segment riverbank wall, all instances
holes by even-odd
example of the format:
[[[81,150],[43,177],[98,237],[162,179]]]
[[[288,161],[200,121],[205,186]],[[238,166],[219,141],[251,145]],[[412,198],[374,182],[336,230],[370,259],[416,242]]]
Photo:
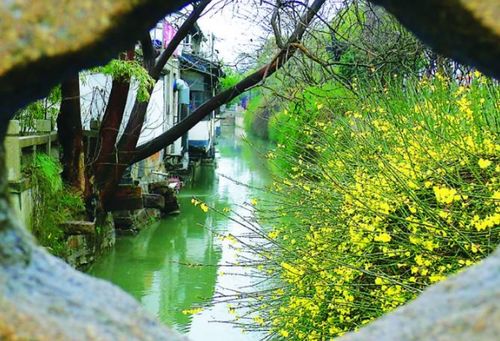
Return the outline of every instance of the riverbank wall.
[[[115,244],[116,235],[134,234],[162,217],[173,212],[178,212],[179,208],[175,194],[177,185],[173,185],[168,181],[160,181],[152,175],[143,178],[140,184],[133,181],[129,184],[120,185],[114,202],[116,206],[109,209],[109,213],[104,214],[91,221],[80,220],[84,215],[78,219],[63,222],[57,227],[61,233],[58,241],[59,255],[62,259],[75,268],[86,268],[100,255]],[[53,131],[50,121],[45,124],[39,124],[38,130],[22,135],[18,121],[11,121],[4,144],[6,152],[6,166],[8,173],[8,177],[11,205],[18,219],[27,230],[33,233],[35,220],[35,207],[39,198],[39,189],[37,185],[25,170],[30,167],[37,154],[44,154],[59,160],[59,144],[57,138],[57,132]],[[42,233],[47,234],[44,239],[50,239],[50,231]],[[48,251],[54,251],[49,246]]]
[[[22,135],[18,121],[11,121],[4,144],[6,152],[6,166],[8,173],[8,178],[11,206],[14,210],[17,217],[25,228],[32,232],[35,218],[35,204],[39,199],[37,195],[38,191],[37,185],[24,171],[32,162],[36,154],[45,154],[54,158],[59,159],[59,146],[56,132],[52,130],[50,122],[39,125],[35,131],[28,135]],[[92,222],[75,220],[62,223],[59,227],[63,233],[61,244],[64,251],[63,259],[73,267],[82,268],[94,261],[97,256],[114,244],[115,240],[115,232],[112,217],[107,215],[96,221]]]

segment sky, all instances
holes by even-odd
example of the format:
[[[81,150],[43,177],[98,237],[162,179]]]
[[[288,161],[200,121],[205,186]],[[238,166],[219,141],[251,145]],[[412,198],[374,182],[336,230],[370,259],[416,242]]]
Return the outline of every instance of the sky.
[[[219,56],[226,64],[234,64],[237,60],[238,56],[241,52],[252,53],[258,45],[259,40],[258,37],[262,37],[265,34],[258,24],[249,19],[244,19],[240,17],[249,16],[256,9],[248,4],[239,4],[237,8],[231,5],[226,6],[222,9],[217,11],[211,9],[197,21],[203,31],[208,37],[211,32],[215,35],[215,47],[219,52]],[[255,19],[255,14],[252,18]]]

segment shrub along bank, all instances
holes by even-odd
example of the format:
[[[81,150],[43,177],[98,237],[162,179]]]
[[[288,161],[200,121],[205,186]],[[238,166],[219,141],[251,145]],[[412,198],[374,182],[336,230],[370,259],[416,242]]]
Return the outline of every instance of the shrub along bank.
[[[355,95],[329,85],[318,88],[309,88],[270,120],[269,135],[277,147],[267,155],[277,172],[271,191],[275,198],[269,211],[265,204],[257,205],[263,224],[274,226],[265,236],[257,235],[261,242],[250,248],[260,259],[250,261],[256,270],[272,281],[266,290],[246,296],[238,302],[246,311],[241,318],[255,329],[267,330],[271,336],[295,339],[323,340],[353,330],[414,298],[426,287],[486,257],[500,241],[500,171],[498,135],[499,90],[497,84],[475,72],[469,85],[461,85],[438,74],[431,78],[399,78],[355,85]]]
[[[24,171],[29,178],[32,184],[34,200],[32,230],[33,234],[41,245],[47,248],[51,253],[60,257],[66,257],[68,250],[65,243],[64,232],[61,227],[61,224],[69,220],[73,220],[81,217],[85,209],[83,201],[80,194],[74,192],[63,184],[60,174],[62,170],[61,166],[56,158],[40,153],[35,155],[32,162]]]

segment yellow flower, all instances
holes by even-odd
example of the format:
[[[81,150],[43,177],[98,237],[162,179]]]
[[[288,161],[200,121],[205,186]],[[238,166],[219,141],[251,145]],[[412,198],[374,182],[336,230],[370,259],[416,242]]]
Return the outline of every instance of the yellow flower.
[[[439,186],[434,186],[433,188],[436,198],[437,202],[446,204],[450,204],[455,200],[459,199],[460,198],[457,194],[456,190],[452,188],[443,187]]]
[[[206,212],[204,213],[208,212],[209,208],[208,207],[205,203],[201,203],[200,205],[200,209],[204,212]]]
[[[481,169],[485,169],[489,167],[492,163],[490,160],[486,160],[481,158],[480,160],[479,158],[478,164]]]
[[[202,309],[204,308],[198,307],[197,308],[187,309],[183,310],[182,313],[182,314],[187,315],[193,315],[198,313],[204,310]]]
[[[435,283],[439,281],[444,280],[446,277],[440,274],[434,274],[430,276],[429,279],[431,283]]]
[[[266,323],[265,322],[263,318],[259,316],[255,316],[253,319],[258,325],[262,326]]]
[[[269,231],[268,236],[269,238],[274,240],[275,239],[277,238],[280,232],[281,231],[275,230],[274,230],[270,232]]]
[[[387,243],[385,242],[390,242],[392,238],[388,233],[383,233],[374,237],[374,240],[380,242],[382,242]]]
[[[289,264],[285,262],[282,262],[281,265],[287,272],[297,276],[302,276],[304,273],[304,271],[296,268]]]
[[[285,338],[289,336],[289,332],[283,329],[282,328],[279,332],[281,336],[285,337]]]
[[[257,205],[257,201],[255,198],[253,200],[252,198],[250,202],[252,206],[256,206]]]

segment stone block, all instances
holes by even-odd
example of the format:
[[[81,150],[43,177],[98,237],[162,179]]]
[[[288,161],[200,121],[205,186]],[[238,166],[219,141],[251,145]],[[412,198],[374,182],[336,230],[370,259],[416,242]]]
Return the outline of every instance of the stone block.
[[[113,217],[114,225],[117,231],[121,233],[122,231],[129,230],[135,230],[134,223],[134,219],[132,213],[129,211],[116,211],[114,212],[113,213]]]
[[[9,123],[7,131],[7,135],[14,136],[19,135],[20,133],[21,128],[20,127],[20,122],[17,120],[10,120]]]
[[[172,191],[169,187],[169,183],[166,181],[159,181],[161,182],[156,182],[148,184],[148,189],[150,193],[156,194],[165,195],[165,193]]]
[[[164,199],[165,197],[165,207],[163,211],[161,211],[165,214],[175,214],[179,213],[180,207],[178,203],[177,198],[173,192],[170,192],[165,194]]]
[[[157,194],[144,194],[143,196],[144,208],[153,208],[163,210],[165,207],[165,200],[164,196]]]
[[[6,157],[5,157],[7,172],[7,177],[9,182],[19,182],[21,179],[21,151],[20,138],[17,136],[7,136],[4,142],[4,146],[6,151]]]
[[[66,241],[66,245],[68,250],[68,254],[65,258],[66,262],[76,268],[80,268],[94,261],[96,253],[95,247],[95,243],[93,239],[86,235],[79,234],[79,235],[70,235]]]
[[[52,124],[51,120],[47,119],[35,119],[35,128],[37,132],[44,133],[51,132],[52,130]]]
[[[70,235],[76,235],[80,234],[95,235],[96,233],[95,224],[94,222],[84,221],[68,221],[61,224],[61,227],[65,233],[65,234]]]
[[[108,211],[115,211],[134,210],[141,209],[145,206],[143,204],[142,191],[141,187],[133,185],[119,185],[116,190],[114,194],[112,199],[105,203],[105,209]]]
[[[500,339],[500,247],[494,253],[480,263],[428,288],[414,300],[364,327],[357,332],[350,333],[335,340],[342,341],[360,341],[381,340],[388,341],[411,340],[473,341],[491,341]]]
[[[113,219],[113,215],[111,213],[107,213],[103,219],[98,219],[98,223],[96,223],[97,239],[97,246],[99,255],[103,251],[111,247],[115,244],[115,227]]]

